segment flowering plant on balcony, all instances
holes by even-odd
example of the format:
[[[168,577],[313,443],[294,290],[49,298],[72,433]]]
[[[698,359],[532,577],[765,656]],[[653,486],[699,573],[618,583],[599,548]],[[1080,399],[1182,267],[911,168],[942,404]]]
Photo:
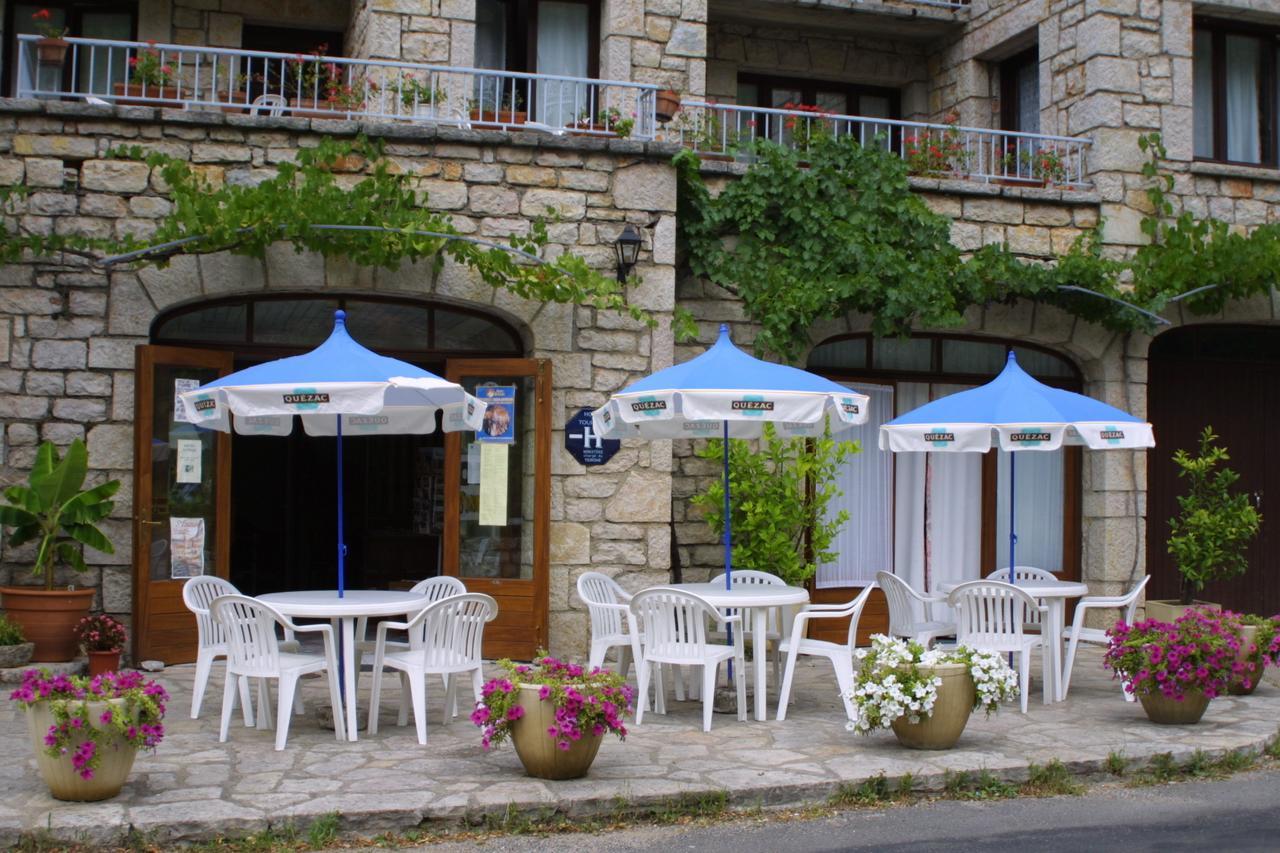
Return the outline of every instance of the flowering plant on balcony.
[[[353,111],[362,109],[368,97],[376,95],[378,88],[374,81],[354,77],[345,83],[343,70],[335,63],[326,63],[324,74],[324,103],[333,110]]]
[[[581,128],[607,130],[619,137],[624,138],[629,137],[634,128],[635,120],[635,112],[630,113],[629,117],[624,117],[623,113],[615,107],[611,107],[598,111],[593,117],[589,110],[584,110],[573,126]]]
[[[399,94],[402,106],[408,110],[412,110],[416,107],[433,107],[438,110],[445,105],[448,96],[446,91],[428,80],[422,80],[411,74],[406,73],[399,78],[394,85]]]
[[[1109,644],[1104,656],[1104,665],[1125,681],[1125,690],[1133,694],[1159,694],[1177,701],[1184,701],[1189,693],[1200,692],[1211,698],[1225,693],[1234,676],[1245,669],[1238,657],[1240,639],[1234,627],[1225,623],[1221,614],[1194,609],[1189,611],[1172,623],[1151,619],[1131,624],[1119,623],[1108,630]]]
[[[127,640],[126,630],[120,622],[105,614],[97,614],[83,617],[73,630],[81,646],[87,652],[118,652],[123,648]]]
[[[610,732],[624,740],[627,732],[623,717],[632,712],[633,690],[620,675],[601,668],[589,670],[543,654],[529,664],[517,664],[505,659],[497,663],[506,673],[505,677],[492,679],[482,686],[482,699],[471,715],[472,722],[482,729],[482,744],[486,750],[510,737],[513,724],[524,716],[526,710],[520,702],[521,688],[536,688],[539,701],[552,703],[555,709],[555,724],[547,729],[547,736],[553,738],[559,750],[568,750],[572,744],[587,735],[600,736]]]
[[[959,118],[958,113],[952,111],[942,118],[947,125],[944,129],[928,128],[917,134],[905,136],[903,140],[903,157],[907,164],[909,174],[918,175],[947,173],[964,174],[967,170],[972,154],[965,146],[963,136],[956,124]]]
[[[831,135],[832,125],[829,117],[833,114],[815,105],[807,105],[788,102],[783,104],[783,109],[806,114],[808,115],[786,115],[783,120],[783,128],[791,141],[792,147],[803,150],[809,148],[812,142],[819,138]]]
[[[174,70],[172,66],[162,61],[161,53],[154,48],[155,41],[150,39],[147,43],[152,47],[141,50],[128,61],[130,83],[147,87],[163,88],[171,84],[174,76]]]
[[[1066,151],[1056,146],[1047,146],[1036,150],[1030,157],[1032,173],[1035,177],[1051,183],[1064,181],[1067,170],[1067,164]]]
[[[312,55],[300,54],[285,61],[286,69],[285,79],[282,84],[286,94],[297,97],[324,97],[322,80],[328,80],[326,65],[336,70],[332,63],[325,63],[322,58],[326,55],[329,48],[328,43],[321,43],[314,46]]]
[[[32,668],[24,673],[22,684],[10,694],[10,699],[27,709],[46,702],[54,722],[43,736],[44,751],[53,758],[68,756],[77,774],[91,780],[106,750],[117,748],[122,742],[137,748],[154,749],[164,738],[163,720],[168,694],[159,683],[147,680],[138,672],[109,672],[90,679],[84,676],[52,675],[46,670]],[[105,703],[120,700],[107,707],[97,704],[91,707],[90,703]]]
[[[61,39],[69,32],[68,28],[64,26],[51,24],[52,13],[49,9],[45,8],[37,11],[30,16],[37,31],[43,38],[52,39]]]

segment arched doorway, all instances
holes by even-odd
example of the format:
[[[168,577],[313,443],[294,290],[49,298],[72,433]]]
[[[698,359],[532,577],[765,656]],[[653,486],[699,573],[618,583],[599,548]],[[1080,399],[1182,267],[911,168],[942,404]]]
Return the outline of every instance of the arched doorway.
[[[1178,513],[1177,496],[1184,491],[1171,457],[1177,448],[1193,450],[1204,427],[1210,424],[1230,453],[1229,466],[1241,475],[1236,487],[1252,495],[1264,518],[1259,535],[1248,551],[1249,570],[1241,577],[1207,586],[1201,597],[1234,610],[1270,615],[1280,609],[1280,535],[1275,533],[1280,503],[1280,453],[1273,434],[1280,419],[1280,328],[1224,324],[1193,326],[1169,331],[1153,340],[1149,354],[1148,414],[1159,443],[1155,452],[1148,454],[1147,570],[1152,576],[1147,596],[1158,599],[1177,598],[1180,574],[1167,551],[1169,520]]]
[[[172,399],[175,391],[257,363],[303,352],[322,342],[331,330],[333,311],[343,308],[351,335],[370,348],[459,381],[471,389],[487,383],[514,389],[516,426],[503,481],[485,484],[503,495],[501,520],[478,524],[472,507],[480,488],[467,447],[475,436],[451,434],[357,437],[344,443],[348,586],[355,588],[396,588],[438,574],[460,575],[469,586],[497,596],[507,624],[495,625],[494,637],[520,637],[520,647],[494,647],[493,654],[532,654],[522,645],[545,639],[545,564],[540,570],[537,503],[547,490],[549,431],[540,400],[549,399],[549,367],[523,358],[524,343],[517,331],[499,318],[453,305],[365,295],[261,294],[191,304],[159,316],[152,325],[151,346],[138,348],[137,501],[141,510],[135,536],[135,655],[177,662],[193,655],[193,632],[180,600],[181,583],[192,574],[219,574],[251,596],[278,590],[333,588],[336,573],[334,542],[336,441],[295,432],[284,438],[212,434],[182,422]]]

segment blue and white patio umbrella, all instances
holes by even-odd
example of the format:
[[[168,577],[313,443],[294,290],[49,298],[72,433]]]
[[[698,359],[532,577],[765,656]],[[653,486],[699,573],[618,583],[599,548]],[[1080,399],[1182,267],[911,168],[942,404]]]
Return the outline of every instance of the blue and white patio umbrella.
[[[763,361],[747,355],[732,344],[727,325],[721,325],[716,344],[695,358],[653,374],[613,394],[607,403],[592,413],[594,432],[606,438],[724,438],[724,555],[726,588],[730,587],[732,569],[728,438],[759,438],[766,422],[773,423],[780,437],[809,437],[821,435],[828,419],[833,433],[866,422],[868,397],[798,368]]]
[[[985,385],[941,398],[904,414],[880,427],[879,448],[896,452],[987,452],[996,440],[1002,450],[1011,452],[1009,470],[1010,482],[1009,561],[1011,581],[1016,564],[1015,469],[1016,451],[1049,452],[1066,446],[1083,446],[1096,450],[1153,448],[1155,443],[1151,424],[1112,406],[1086,396],[1045,385],[1025,373],[1010,350],[1006,366],[996,378]]]
[[[199,427],[248,435],[290,435],[296,416],[309,436],[337,436],[337,497],[338,593],[341,598],[345,588],[345,560],[342,445],[344,435],[423,434],[434,432],[436,413],[441,411],[444,431],[477,430],[482,426],[484,406],[459,385],[408,363],[373,353],[352,339],[345,328],[345,311],[337,310],[332,334],[323,344],[308,353],[267,362],[231,374],[180,395],[189,420]]]

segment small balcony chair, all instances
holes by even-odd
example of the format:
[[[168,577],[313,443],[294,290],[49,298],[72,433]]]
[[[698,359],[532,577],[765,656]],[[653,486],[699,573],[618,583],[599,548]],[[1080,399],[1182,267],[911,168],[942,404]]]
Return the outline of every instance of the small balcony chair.
[[[1068,643],[1061,679],[1060,698],[1065,699],[1069,686],[1079,642],[1106,645],[1110,642],[1105,630],[1083,626],[1088,610],[1114,609],[1123,610],[1122,621],[1133,624],[1138,601],[1151,577],[1147,574],[1128,592],[1121,596],[1085,596],[1077,602],[1072,625],[1063,629],[1062,639]],[[1135,697],[1125,689],[1124,694],[1126,700],[1134,701]]]
[[[651,675],[655,666],[702,667],[703,732],[710,731],[714,704],[714,687],[719,666],[723,661],[733,661],[739,674],[736,678],[738,719],[745,722],[747,713],[744,670],[744,655],[740,615],[724,615],[703,598],[685,591],[660,587],[642,591],[632,598],[630,606],[634,617],[643,627],[643,634],[633,634],[634,653],[637,663],[638,695],[646,697]],[[732,647],[709,642],[707,625],[712,620],[725,628],[734,627]],[[654,700],[656,713],[665,713],[665,698],[659,689]],[[641,724],[647,702],[636,701],[636,725]]]
[[[298,679],[303,675],[323,671],[327,673],[336,737],[340,742],[344,739],[345,719],[338,686],[336,649],[332,627],[326,624],[298,626],[269,605],[244,595],[222,595],[212,602],[211,613],[228,637],[227,678],[225,682],[219,741],[226,742],[237,689],[232,678],[257,678],[263,686],[258,710],[259,722],[265,729],[271,725],[270,705],[265,683],[273,679],[279,682],[277,725],[274,750],[284,750],[291,716],[284,711],[296,703]],[[285,651],[276,634],[277,627],[296,633],[308,632],[321,634],[324,642],[324,655]]]
[[[492,597],[479,593],[464,593],[443,598],[425,607],[406,623],[380,622],[377,629],[368,728],[370,735],[377,733],[383,669],[387,667],[400,671],[402,691],[397,726],[405,726],[411,702],[419,745],[425,745],[427,737],[426,681],[428,675],[437,674],[445,678],[446,687],[444,723],[448,724],[456,708],[456,676],[470,673],[475,701],[481,701],[483,632],[486,624],[496,617],[499,608]],[[403,630],[409,635],[409,649],[398,649],[387,642],[388,630]]]
[[[1027,713],[1031,654],[1034,649],[1043,647],[1040,636],[1024,632],[1030,614],[1037,613],[1043,618],[1048,608],[1039,604],[1026,592],[1011,584],[981,580],[960,584],[949,594],[948,603],[957,613],[956,644],[983,651],[1016,653],[1019,657],[1018,667],[1022,713]],[[1046,705],[1052,701],[1049,686],[1051,679],[1046,676],[1043,680],[1043,700]],[[1050,666],[1050,654],[1042,654],[1043,665],[1047,671]]]
[[[829,659],[834,669],[837,683],[849,720],[855,720],[857,715],[852,703],[845,694],[854,686],[853,652],[856,646],[857,630],[861,613],[875,585],[868,585],[859,595],[846,604],[811,604],[795,616],[790,636],[780,643],[780,650],[787,655],[785,669],[778,700],[777,721],[785,720],[798,655],[820,656]],[[805,634],[811,620],[849,618],[846,641],[842,643],[807,638]]]
[[[954,635],[956,629],[956,623],[933,618],[933,605],[946,603],[946,598],[942,596],[917,592],[905,581],[892,573],[881,571],[876,574],[876,584],[885,594],[889,612],[889,635],[916,641],[928,647],[939,637]],[[923,604],[924,621],[917,620],[913,607],[913,601]]]

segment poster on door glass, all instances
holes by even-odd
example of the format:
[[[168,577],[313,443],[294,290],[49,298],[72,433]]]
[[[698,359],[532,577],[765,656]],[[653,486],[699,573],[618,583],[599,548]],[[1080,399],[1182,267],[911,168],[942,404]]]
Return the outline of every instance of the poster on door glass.
[[[205,522],[203,518],[192,518],[170,517],[170,554],[171,578],[178,579],[196,577],[204,574]]]
[[[485,407],[482,428],[477,434],[478,441],[488,443],[511,444],[515,442],[515,398],[516,390],[514,385],[487,385],[476,388],[475,395]]]

